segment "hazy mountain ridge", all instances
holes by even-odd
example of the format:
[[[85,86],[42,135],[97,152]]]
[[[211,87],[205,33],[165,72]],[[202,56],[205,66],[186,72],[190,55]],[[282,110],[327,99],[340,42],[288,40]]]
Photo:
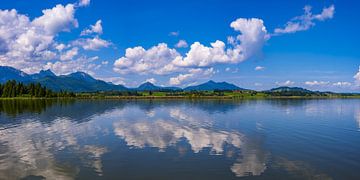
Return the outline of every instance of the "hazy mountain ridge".
[[[28,83],[39,83],[46,87],[56,91],[64,90],[74,92],[87,92],[110,91],[183,91],[211,91],[215,90],[226,91],[252,91],[248,89],[241,88],[233,84],[226,82],[215,82],[211,80],[207,82],[198,85],[190,86],[184,88],[176,87],[169,87],[157,86],[149,82],[145,82],[136,88],[128,88],[122,85],[116,85],[110,82],[107,82],[93,78],[92,76],[84,72],[76,72],[66,75],[61,75],[57,76],[50,70],[43,70],[38,73],[32,74],[28,74],[20,70],[11,67],[5,66],[0,66],[0,83],[4,83],[9,80],[15,80],[19,82]],[[283,86],[267,90],[262,92],[269,94],[294,95],[315,94],[319,94],[330,93],[332,92],[326,92],[312,91],[304,88],[298,87],[291,87]]]
[[[27,74],[21,71],[11,67],[4,66],[0,66],[0,83],[4,83],[9,80],[15,80],[21,82],[28,83],[32,82],[39,83],[53,90],[57,91],[64,90],[76,92],[85,92],[108,91],[123,91],[127,90],[144,91],[170,91],[183,90],[187,91],[196,90],[200,91],[221,90],[246,90],[233,84],[225,82],[219,82],[209,81],[205,83],[194,86],[190,86],[183,89],[179,87],[167,87],[157,86],[149,82],[145,82],[136,88],[128,88],[122,85],[115,85],[111,83],[100,80],[95,79],[90,75],[84,72],[75,72],[67,75],[63,75],[57,76],[50,70],[43,70],[38,73],[32,74]]]
[[[183,89],[186,91],[200,91],[217,90],[247,90],[242,88],[241,88],[233,84],[232,84],[225,82],[215,82],[211,80],[205,83],[194,86],[190,86]]]
[[[121,85],[115,85],[111,83],[108,83],[104,81],[95,79],[87,73],[81,72],[77,72],[66,75],[57,76],[50,70],[43,70],[38,73],[34,74],[27,74],[21,71],[11,67],[4,66],[0,66],[0,83],[4,83],[9,80],[15,80],[19,82],[28,83],[39,83],[55,91],[65,90],[75,92],[85,92],[108,91],[118,91],[127,90],[127,88]]]

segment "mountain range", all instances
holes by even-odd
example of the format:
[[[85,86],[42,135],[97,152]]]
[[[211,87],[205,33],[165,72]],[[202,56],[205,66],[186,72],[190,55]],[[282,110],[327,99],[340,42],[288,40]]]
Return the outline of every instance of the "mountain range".
[[[145,82],[136,88],[128,88],[122,85],[117,85],[107,82],[100,80],[94,78],[88,74],[83,72],[77,72],[66,75],[62,75],[58,76],[54,74],[51,70],[42,70],[38,73],[34,74],[28,74],[20,70],[16,69],[12,67],[4,66],[0,66],[0,83],[4,83],[9,80],[15,80],[19,82],[28,83],[39,83],[46,87],[56,91],[64,90],[74,92],[85,92],[108,91],[126,91],[130,90],[143,91],[175,91],[180,90],[191,91],[196,90],[200,91],[211,90],[245,90],[235,85],[225,82],[219,82],[209,81],[205,83],[195,86],[190,86],[183,89],[178,87],[167,87],[157,86],[149,82]]]
[[[55,91],[65,90],[73,92],[84,92],[107,91],[113,91],[111,90],[121,91],[127,90],[129,89],[121,85],[116,85],[100,80],[95,79],[87,73],[81,72],[77,72],[65,75],[56,76],[52,71],[48,70],[43,70],[38,73],[34,74],[28,74],[14,68],[6,66],[0,66],[0,83],[4,83],[9,80],[15,80],[19,82],[28,83],[39,83],[46,87]]]
[[[77,72],[66,75],[61,75],[57,76],[50,70],[43,70],[38,73],[34,74],[28,74],[20,70],[16,69],[12,67],[4,66],[0,66],[0,84],[4,84],[7,80],[15,80],[19,82],[28,83],[39,83],[44,86],[53,90],[56,91],[64,90],[74,92],[85,92],[108,91],[176,91],[184,90],[185,91],[200,91],[223,90],[246,90],[248,89],[241,88],[233,84],[225,82],[215,82],[211,80],[202,84],[197,85],[193,86],[189,86],[184,88],[174,87],[167,87],[157,86],[149,82],[145,82],[136,88],[128,88],[122,85],[118,85],[93,78],[92,76],[86,73],[82,72]],[[299,92],[308,93],[312,91],[298,87],[279,87],[264,92]]]

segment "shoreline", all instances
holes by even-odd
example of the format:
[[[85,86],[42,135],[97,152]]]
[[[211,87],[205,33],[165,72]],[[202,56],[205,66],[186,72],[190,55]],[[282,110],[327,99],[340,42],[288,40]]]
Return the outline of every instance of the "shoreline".
[[[46,97],[0,97],[0,100],[62,100],[62,99],[66,100],[70,99],[77,100],[85,100],[87,99],[92,100],[97,99],[102,100],[100,99],[109,100],[158,100],[156,99],[163,100],[255,100],[278,99],[360,99],[360,96],[333,96],[329,97],[323,96],[280,96],[258,97],[248,97],[250,96],[245,97],[223,96],[199,96],[195,97],[183,96],[104,96],[100,97],[96,96],[91,96],[93,97],[54,97],[50,98]]]

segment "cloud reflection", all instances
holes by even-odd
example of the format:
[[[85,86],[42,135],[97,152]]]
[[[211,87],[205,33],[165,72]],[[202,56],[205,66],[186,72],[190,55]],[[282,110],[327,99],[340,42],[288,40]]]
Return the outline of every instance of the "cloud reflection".
[[[235,162],[230,169],[237,177],[252,175],[259,175],[265,171],[266,167],[266,159],[267,154],[262,150],[260,145],[252,144],[250,140],[245,137],[245,135],[238,132],[222,130],[212,127],[214,121],[209,114],[208,114],[198,109],[174,108],[168,109],[167,115],[160,117],[155,117],[155,119],[144,119],[145,116],[141,116],[137,119],[133,119],[129,121],[125,119],[121,119],[113,124],[115,134],[125,140],[128,146],[138,148],[154,147],[159,149],[160,152],[166,151],[167,148],[174,146],[182,139],[186,139],[194,153],[199,153],[206,148],[210,148],[210,155],[221,155],[225,154],[225,145],[230,145],[240,150],[240,154],[236,154],[237,157]]]
[[[87,159],[87,163],[94,166],[95,170],[101,174],[102,169],[101,161],[99,157],[106,152],[105,148],[93,146],[83,146],[78,143],[78,139],[85,136],[91,136],[91,134],[96,132],[96,130],[91,122],[77,124],[65,118],[60,118],[49,124],[45,124],[30,119],[26,120],[18,126],[0,130],[0,149],[5,149],[5,151],[0,152],[0,177],[6,179],[18,179],[26,177],[30,175],[35,176],[43,177],[47,179],[74,179],[79,170],[79,167],[61,162],[56,157],[59,152],[69,147],[73,153],[83,154],[83,152],[87,152],[91,157]]]
[[[79,101],[74,103],[62,106],[56,104],[46,108],[38,114],[29,116],[22,114],[15,125],[8,121],[0,131],[0,177],[6,179],[19,179],[31,176],[43,177],[47,179],[75,179],[84,168],[100,176],[103,176],[104,163],[102,157],[107,153],[111,153],[113,133],[124,140],[128,146],[119,146],[130,151],[134,148],[156,148],[163,153],[169,148],[174,147],[180,142],[186,142],[190,146],[177,147],[180,154],[188,153],[187,147],[195,154],[206,153],[212,155],[223,156],[232,161],[232,165],[228,167],[236,176],[260,175],[266,170],[267,154],[262,148],[262,142],[253,140],[240,132],[223,126],[224,122],[224,116],[228,117],[229,109],[225,111],[215,111],[207,109],[208,103],[203,106],[199,104],[192,105],[184,104],[167,104],[163,106],[152,103],[141,103],[143,102],[125,104],[116,101],[86,102]],[[225,123],[227,126],[231,127],[231,121]],[[235,107],[227,104],[223,107]],[[12,117],[4,116],[3,118],[13,119]]]

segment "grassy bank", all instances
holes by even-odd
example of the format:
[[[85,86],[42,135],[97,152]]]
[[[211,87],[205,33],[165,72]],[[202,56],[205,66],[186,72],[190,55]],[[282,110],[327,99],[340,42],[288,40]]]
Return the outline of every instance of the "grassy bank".
[[[27,96],[21,97],[0,97],[0,100],[10,100],[14,99],[19,100],[24,100],[51,99],[126,99],[164,99],[162,100],[171,99],[223,99],[230,100],[235,99],[233,100],[240,99],[356,99],[360,99],[360,95],[356,95],[348,96],[340,95],[334,96],[336,95],[328,96],[279,96],[263,95],[243,96],[235,95],[237,96],[232,95],[214,96],[201,96],[195,95],[191,96],[162,96],[152,95],[130,96],[114,96],[94,95],[78,95],[74,97],[34,97]]]

